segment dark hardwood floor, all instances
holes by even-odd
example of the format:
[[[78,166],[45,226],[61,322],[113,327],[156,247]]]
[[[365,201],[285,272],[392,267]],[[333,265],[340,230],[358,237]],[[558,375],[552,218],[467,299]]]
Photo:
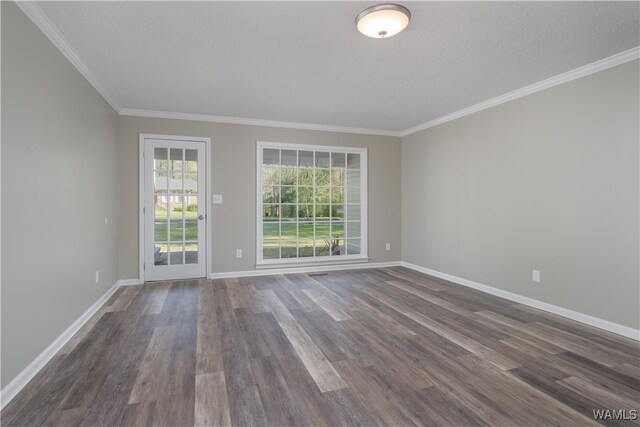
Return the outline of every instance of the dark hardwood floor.
[[[2,412],[2,425],[66,425],[70,426],[161,425],[173,426],[212,425],[335,426],[339,425],[438,426],[492,425],[506,426],[595,425],[593,410],[625,410],[627,417],[640,407],[640,343],[547,313],[401,268],[391,268],[235,279],[186,281],[120,288],[110,300]],[[600,423],[614,425],[639,423],[635,421],[609,420]]]

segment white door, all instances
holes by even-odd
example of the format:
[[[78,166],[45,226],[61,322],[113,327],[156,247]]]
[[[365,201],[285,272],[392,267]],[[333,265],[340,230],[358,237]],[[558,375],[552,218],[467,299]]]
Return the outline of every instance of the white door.
[[[144,138],[144,262],[143,267],[145,281],[197,278],[206,277],[206,190],[206,164],[206,147],[205,142]]]

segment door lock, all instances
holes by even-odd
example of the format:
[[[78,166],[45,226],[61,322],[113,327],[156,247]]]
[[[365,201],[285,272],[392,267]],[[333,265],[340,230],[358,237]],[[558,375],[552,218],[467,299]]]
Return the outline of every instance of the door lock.
[[[200,220],[204,220],[205,219],[205,215],[199,215],[198,219]]]

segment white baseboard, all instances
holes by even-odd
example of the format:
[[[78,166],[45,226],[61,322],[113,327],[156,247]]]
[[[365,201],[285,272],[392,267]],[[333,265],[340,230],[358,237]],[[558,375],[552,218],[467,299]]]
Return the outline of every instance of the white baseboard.
[[[264,276],[297,273],[304,273],[328,271],[348,270],[359,269],[382,268],[400,266],[402,262],[397,261],[393,262],[362,263],[352,264],[345,264],[323,265],[299,267],[276,268],[230,272],[212,273],[210,278],[215,279],[241,277]]]
[[[45,349],[24,369],[10,382],[0,391],[0,409],[4,408],[28,383],[53,357],[108,300],[123,283],[123,281],[118,281],[97,301],[75,321]]]
[[[437,277],[458,284],[475,289],[503,298],[538,309],[545,311],[583,323],[598,328],[636,340],[640,342],[640,330],[595,317],[534,299],[514,293],[441,272],[402,261],[400,265],[407,268],[429,275]]]
[[[133,279],[122,279],[118,281],[119,286],[123,286],[140,285],[141,283],[139,279],[137,278]]]

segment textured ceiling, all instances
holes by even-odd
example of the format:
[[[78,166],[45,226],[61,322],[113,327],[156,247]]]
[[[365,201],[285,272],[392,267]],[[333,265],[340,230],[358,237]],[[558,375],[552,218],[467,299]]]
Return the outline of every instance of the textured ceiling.
[[[362,2],[38,2],[40,8],[117,103],[124,108],[237,117],[399,131],[637,46],[640,38],[639,2],[406,2],[413,16],[408,29],[396,36],[382,40],[367,38],[356,31],[353,18],[372,3]]]

